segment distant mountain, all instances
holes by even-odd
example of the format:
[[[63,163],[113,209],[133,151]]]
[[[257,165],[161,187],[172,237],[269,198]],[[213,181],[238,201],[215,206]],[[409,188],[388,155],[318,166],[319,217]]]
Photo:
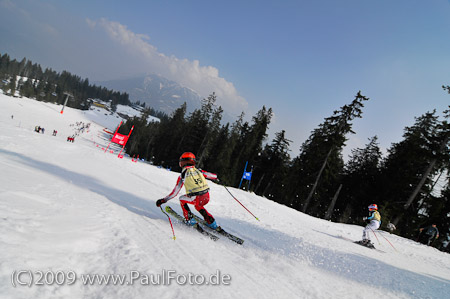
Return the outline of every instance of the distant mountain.
[[[129,94],[130,101],[135,102],[145,103],[147,107],[151,107],[159,111],[167,113],[169,115],[178,108],[185,102],[187,103],[187,111],[191,112],[196,109],[201,107],[201,103],[202,97],[192,90],[184,87],[175,82],[158,75],[151,74],[143,76],[126,79],[105,81],[95,83],[107,88],[122,92],[125,92]]]

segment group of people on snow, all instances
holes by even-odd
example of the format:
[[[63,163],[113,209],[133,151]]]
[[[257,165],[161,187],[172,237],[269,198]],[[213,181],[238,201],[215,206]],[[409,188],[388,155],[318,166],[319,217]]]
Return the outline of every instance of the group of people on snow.
[[[67,137],[67,142],[72,142],[72,144],[75,140],[75,137],[85,132],[85,130],[89,130],[90,126],[90,123],[78,122],[74,124],[69,125],[71,126],[69,127],[76,127],[76,132],[72,135]],[[44,134],[45,130],[43,127],[39,126],[35,126],[35,132]],[[57,130],[53,130],[52,136],[57,136],[58,131]]]
[[[35,126],[35,132],[44,134],[45,129],[43,127],[39,126]]]
[[[206,179],[218,180],[217,175],[196,168],[196,158],[194,154],[190,152],[184,152],[179,159],[179,165],[182,170],[174,188],[166,197],[156,200],[156,206],[159,207],[175,197],[176,197],[184,185],[186,194],[180,196],[179,199],[186,225],[187,224],[196,227],[198,224],[191,211],[188,205],[193,205],[196,210],[203,216],[207,226],[213,229],[219,230],[221,229],[216,222],[215,218],[203,207],[210,201],[209,187]],[[362,219],[368,223],[363,229],[362,240],[356,242],[362,245],[369,247],[374,247],[370,237],[370,232],[375,233],[375,230],[379,229],[381,225],[381,215],[376,204],[370,204],[368,207],[369,215]],[[420,234],[417,241],[430,246],[434,240],[439,237],[439,232],[435,223],[424,228],[420,228]],[[387,227],[391,233],[396,229],[395,225],[389,221]]]
[[[75,137],[79,136],[87,130],[89,130],[91,123],[86,123],[79,121],[81,122],[77,122],[74,124],[70,124],[70,127],[75,127],[75,133],[72,135],[67,137],[67,142],[71,142],[73,143],[75,141]]]
[[[363,231],[362,244],[367,245],[371,244],[369,232],[371,231],[373,232],[380,227],[381,223],[381,216],[379,212],[378,213],[378,208],[376,204],[372,204],[368,207],[370,215],[367,217],[365,217],[362,219],[370,222],[366,226]],[[435,240],[439,238],[439,231],[436,224],[434,223],[430,225],[419,229],[419,235],[416,241],[426,245],[431,246]],[[395,225],[389,222],[387,227],[391,232],[396,229]]]

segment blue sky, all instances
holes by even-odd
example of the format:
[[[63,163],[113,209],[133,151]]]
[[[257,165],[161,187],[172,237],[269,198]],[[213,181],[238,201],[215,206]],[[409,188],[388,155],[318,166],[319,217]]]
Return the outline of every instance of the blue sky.
[[[351,136],[344,154],[349,154],[350,149],[364,146],[369,138],[377,134],[382,149],[387,149],[391,143],[401,141],[404,128],[413,124],[414,118],[434,109],[440,113],[450,105],[450,96],[442,90],[441,85],[450,85],[450,2],[446,0],[390,0],[240,1],[176,1],[138,1],[0,0],[0,53],[7,53],[16,59],[26,58],[59,71],[65,70],[94,81],[122,78],[149,72],[155,72],[195,90],[205,97],[214,91],[219,95],[219,104],[236,117],[244,110],[249,120],[263,105],[273,108],[275,115],[270,127],[271,139],[274,133],[285,128],[287,137],[292,140],[291,156],[297,155],[301,144],[322,121],[340,107],[351,102],[358,91],[370,98],[363,110],[363,118],[354,121],[355,135]]]

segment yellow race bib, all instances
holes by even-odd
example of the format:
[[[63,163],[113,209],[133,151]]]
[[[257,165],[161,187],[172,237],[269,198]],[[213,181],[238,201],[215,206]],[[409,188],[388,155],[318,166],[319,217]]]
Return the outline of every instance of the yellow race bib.
[[[201,171],[197,169],[194,167],[188,167],[185,172],[184,181],[187,196],[188,195],[195,195],[205,193],[209,190],[209,187],[205,178]]]

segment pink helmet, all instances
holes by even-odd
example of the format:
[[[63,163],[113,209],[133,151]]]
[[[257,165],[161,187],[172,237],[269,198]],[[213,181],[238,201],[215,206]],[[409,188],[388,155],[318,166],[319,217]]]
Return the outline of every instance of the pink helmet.
[[[369,211],[378,210],[378,208],[377,204],[372,204],[368,206]]]

